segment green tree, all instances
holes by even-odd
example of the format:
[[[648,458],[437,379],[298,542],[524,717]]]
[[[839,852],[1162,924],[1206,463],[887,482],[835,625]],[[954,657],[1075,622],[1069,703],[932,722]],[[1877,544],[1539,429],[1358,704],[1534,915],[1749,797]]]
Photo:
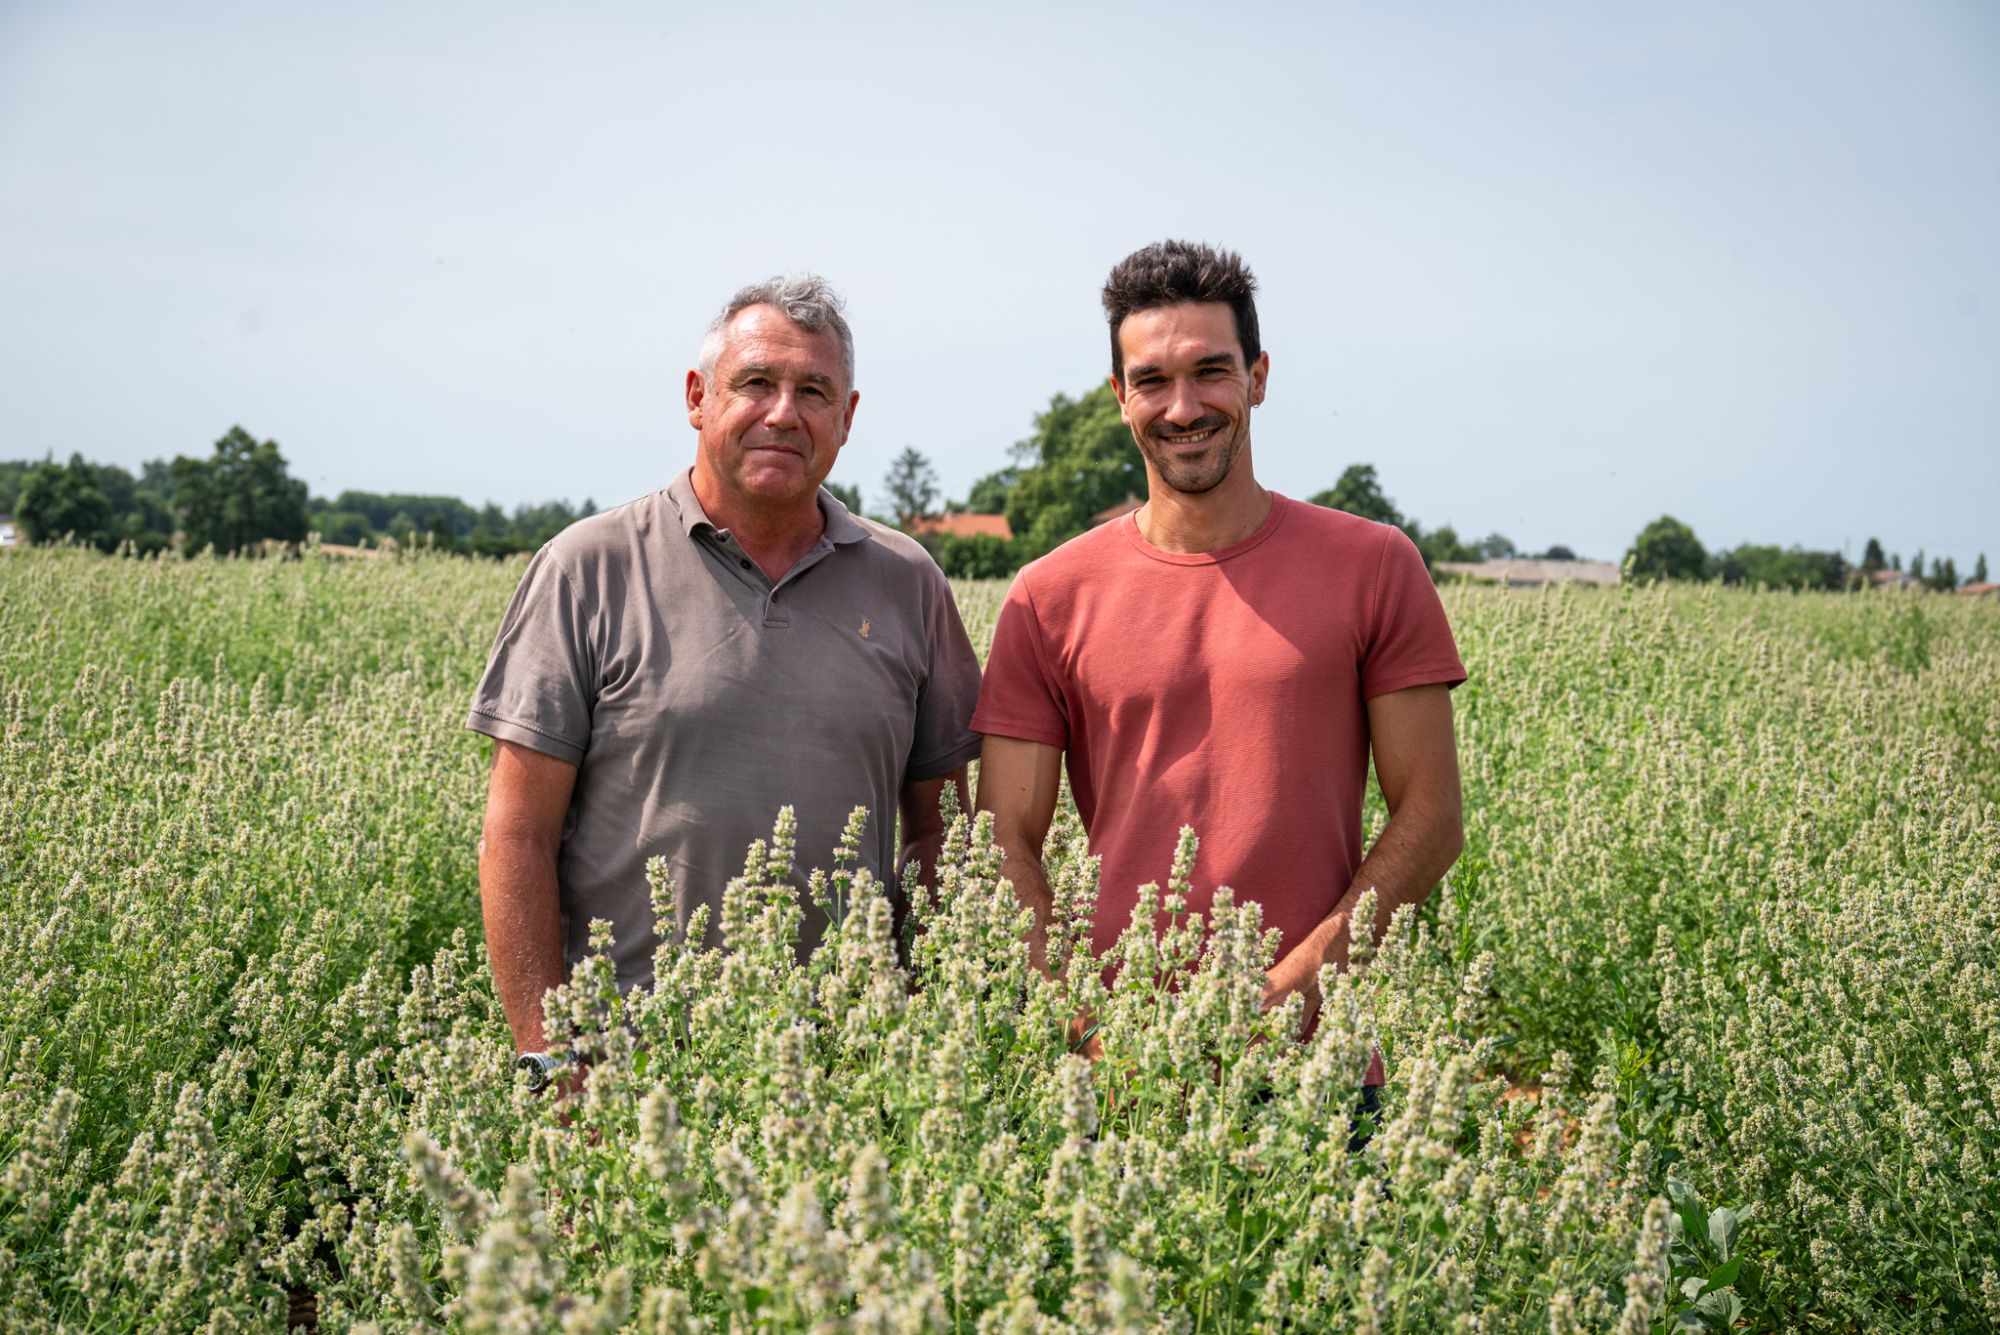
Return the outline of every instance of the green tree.
[[[156,459],[144,463],[130,490],[128,506],[120,514],[121,540],[140,553],[149,554],[170,547],[176,526],[170,465],[165,461]]]
[[[1924,550],[1919,548],[1910,562],[1909,573],[1921,581],[1926,578],[1926,560]]]
[[[1714,563],[1716,573],[1726,584],[1798,589],[1839,589],[1846,584],[1849,572],[1844,558],[1837,552],[1810,551],[1796,547],[1784,549],[1769,545],[1742,544],[1727,552],[1717,554]]]
[[[522,550],[535,550],[583,515],[572,509],[565,499],[536,506],[521,505],[516,508],[513,520],[513,536],[522,543]]]
[[[1012,574],[1018,566],[1013,544],[994,535],[981,533],[969,535],[941,534],[928,544],[933,556],[943,573],[951,578],[972,579],[1002,578]]]
[[[892,462],[884,482],[891,513],[899,524],[906,528],[914,523],[935,513],[938,497],[938,481],[935,469],[927,457],[912,447],[905,447]]]
[[[1012,491],[1020,475],[1020,468],[1010,465],[976,480],[968,494],[964,507],[967,512],[979,514],[1005,514]]]
[[[1970,582],[1976,584],[1982,584],[1988,581],[1988,568],[1985,553],[1981,551],[1977,558]]]
[[[1699,579],[1704,576],[1708,555],[1691,528],[1670,516],[1663,516],[1645,526],[1624,558],[1635,577],[1645,579]]]
[[[1084,530],[1093,516],[1133,496],[1147,495],[1146,472],[1108,381],[1077,399],[1058,393],[1035,421],[1035,433],[1014,448],[1020,473],[1008,495],[1006,512],[1022,561],[1037,557]]]
[[[1957,588],[1959,581],[1954,558],[1947,556],[1934,563],[1932,575],[1927,581],[1928,587],[1938,592],[1951,592]]]
[[[378,535],[366,515],[358,511],[327,508],[322,508],[312,514],[310,526],[324,542],[344,546],[359,546],[363,541],[377,539]]]
[[[1883,549],[1877,538],[1871,536],[1867,541],[1859,568],[1863,574],[1871,575],[1886,568],[1886,560]]]
[[[29,460],[0,461],[0,515],[13,515],[17,508],[20,490],[27,476],[37,465]]]
[[[460,498],[442,495],[389,493],[385,494],[348,490],[339,494],[326,509],[354,512],[365,516],[376,532],[393,534],[404,541],[408,532],[449,532],[454,538],[469,536],[479,524],[479,514]],[[438,526],[438,519],[443,519],[443,529]]]
[[[1542,552],[1537,559],[1551,561],[1574,561],[1579,559],[1573,549],[1563,544],[1554,544]]]
[[[1368,519],[1408,529],[1409,525],[1405,517],[1381,488],[1375,467],[1371,464],[1354,464],[1345,469],[1333,487],[1311,497],[1311,503],[1347,512]]]
[[[235,553],[270,538],[293,543],[304,539],[307,529],[307,486],[291,478],[275,441],[259,442],[237,425],[216,443],[214,454],[208,460],[179,456],[171,464],[176,508],[181,512],[184,550],[193,553],[212,545],[218,553]]]
[[[29,470],[21,483],[15,513],[31,543],[58,542],[67,535],[107,550],[115,544],[112,507],[99,484],[96,468],[75,453],[66,465],[47,460]]]
[[[1404,526],[1423,556],[1427,567],[1433,567],[1439,562],[1476,562],[1484,558],[1479,548],[1465,544],[1458,537],[1454,527],[1448,524],[1428,532],[1412,520]]]

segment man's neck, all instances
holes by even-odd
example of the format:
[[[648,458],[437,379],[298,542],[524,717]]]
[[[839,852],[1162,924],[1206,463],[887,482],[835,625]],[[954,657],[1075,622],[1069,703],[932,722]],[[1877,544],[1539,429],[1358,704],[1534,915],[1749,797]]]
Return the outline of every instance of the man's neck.
[[[1134,516],[1140,534],[1150,545],[1163,551],[1184,554],[1213,552],[1232,546],[1254,535],[1269,516],[1273,503],[1271,493],[1256,482],[1245,459],[1220,485],[1206,492],[1190,494],[1174,490],[1155,476],[1149,476],[1149,499]]]
[[[743,503],[720,488],[696,466],[691,477],[692,488],[711,524],[729,531],[747,555],[774,582],[781,580],[819,541],[826,525],[814,491],[798,506],[772,508]]]

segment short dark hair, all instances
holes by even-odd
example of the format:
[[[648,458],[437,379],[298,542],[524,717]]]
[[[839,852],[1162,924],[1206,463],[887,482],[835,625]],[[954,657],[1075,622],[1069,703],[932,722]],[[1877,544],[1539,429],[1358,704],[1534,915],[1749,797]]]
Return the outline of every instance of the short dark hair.
[[[1114,378],[1123,381],[1123,354],[1119,339],[1121,325],[1128,316],[1156,308],[1187,303],[1225,302],[1232,310],[1246,367],[1255,363],[1262,353],[1254,298],[1255,278],[1238,253],[1199,243],[1162,240],[1130,254],[1113,268],[1102,289],[1102,301],[1109,323]]]

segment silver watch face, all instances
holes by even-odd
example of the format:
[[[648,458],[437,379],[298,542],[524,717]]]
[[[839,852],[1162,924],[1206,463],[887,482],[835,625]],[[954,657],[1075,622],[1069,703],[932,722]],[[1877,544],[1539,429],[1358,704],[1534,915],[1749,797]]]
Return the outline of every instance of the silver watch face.
[[[549,1075],[553,1063],[544,1054],[520,1054],[515,1063],[515,1071],[527,1074],[527,1087],[530,1092],[538,1092],[549,1083]]]

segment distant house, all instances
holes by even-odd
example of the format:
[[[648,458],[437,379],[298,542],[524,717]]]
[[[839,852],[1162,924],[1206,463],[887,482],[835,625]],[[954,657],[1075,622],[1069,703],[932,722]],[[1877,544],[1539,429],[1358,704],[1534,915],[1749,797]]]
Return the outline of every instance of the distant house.
[[[908,531],[914,537],[946,535],[968,538],[983,535],[994,537],[1002,541],[1011,541],[1013,535],[1007,517],[1002,514],[955,513],[948,511],[942,516],[918,519],[909,524]]]
[[[1474,562],[1437,562],[1434,570],[1441,576],[1450,576],[1499,584],[1509,587],[1535,587],[1548,584],[1577,583],[1596,585],[1617,585],[1620,581],[1619,567],[1613,563],[1598,561],[1505,558]]]
[[[1981,598],[2000,598],[2000,583],[1990,582],[1983,582],[1963,585],[1957,591],[1960,595]]]
[[[0,515],[0,548],[16,546],[23,544],[24,536],[12,515]]]
[[[1907,589],[1923,587],[1922,581],[1908,571],[1891,569],[1873,571],[1870,578],[1874,587],[1887,587]]]
[[[1139,498],[1129,493],[1124,501],[1107,508],[1092,516],[1087,523],[1089,527],[1094,528],[1122,517],[1141,508],[1142,503]]]

